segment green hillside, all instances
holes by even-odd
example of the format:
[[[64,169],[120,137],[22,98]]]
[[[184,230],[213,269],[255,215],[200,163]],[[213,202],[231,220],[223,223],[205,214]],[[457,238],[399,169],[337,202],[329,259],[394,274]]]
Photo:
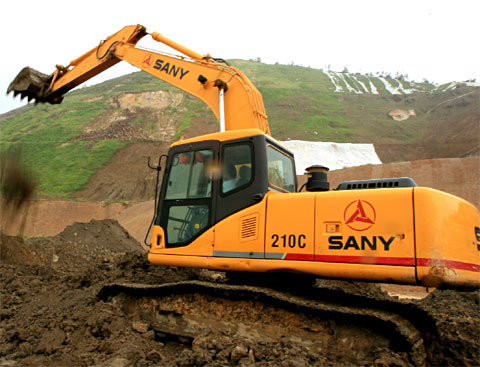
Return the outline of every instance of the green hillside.
[[[474,149],[478,142],[472,141],[478,120],[478,104],[479,88],[458,84],[435,86],[431,84],[410,82],[389,78],[337,73],[291,65],[268,65],[253,61],[233,60],[233,64],[238,67],[249,77],[262,93],[273,137],[279,140],[295,139],[317,141],[374,143],[379,146],[400,147],[426,143],[432,136],[432,131],[446,144],[456,144],[462,148],[447,153],[452,156],[461,156],[462,152]],[[39,105],[0,116],[1,151],[21,148],[25,163],[34,171],[42,193],[51,196],[68,197],[70,193],[80,189],[98,169],[105,165],[118,150],[136,141],[176,141],[181,135],[193,136],[218,130],[213,113],[200,101],[143,72],[137,72],[90,87],[80,88],[66,95],[61,105]],[[404,121],[395,121],[388,114],[392,109],[414,110],[416,115]],[[457,125],[455,129],[466,133],[443,136],[438,130],[447,130],[453,120]],[[431,157],[443,154],[432,152]]]

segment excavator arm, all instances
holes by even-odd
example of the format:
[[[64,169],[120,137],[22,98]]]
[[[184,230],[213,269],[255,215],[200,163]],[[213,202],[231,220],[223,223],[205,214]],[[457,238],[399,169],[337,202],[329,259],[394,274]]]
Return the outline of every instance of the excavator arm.
[[[260,92],[243,73],[223,60],[214,59],[209,55],[203,56],[155,32],[150,35],[153,39],[181,52],[183,56],[173,56],[136,47],[137,42],[147,34],[146,28],[140,25],[125,27],[102,42],[96,47],[74,60],[66,67],[58,65],[54,73],[47,75],[27,67],[22,70],[10,85],[7,91],[36,102],[61,103],[65,93],[114,65],[123,60],[184,91],[199,98],[209,106],[219,121],[222,131],[256,128],[270,135],[267,118]]]
[[[122,60],[116,57],[112,54],[113,47],[120,43],[124,43],[134,46],[142,38],[147,34],[146,29],[142,26],[139,25],[135,26],[128,26],[116,33],[110,36],[96,47],[87,52],[81,56],[71,61],[67,67],[56,65],[56,70],[51,75],[47,75],[29,67],[25,67],[16,77],[8,87],[7,94],[13,92],[15,97],[20,94],[22,99],[27,97],[29,101],[33,99],[37,103],[46,103],[57,104],[62,102],[65,93],[121,61]]]

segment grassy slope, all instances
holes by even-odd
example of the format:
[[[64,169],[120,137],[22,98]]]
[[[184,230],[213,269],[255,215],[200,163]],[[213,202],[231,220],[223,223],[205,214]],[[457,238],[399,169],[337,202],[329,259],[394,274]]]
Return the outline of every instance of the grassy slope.
[[[1,148],[4,152],[10,149],[21,149],[25,164],[33,170],[41,191],[52,196],[64,196],[85,184],[93,173],[111,159],[114,153],[130,142],[114,140],[102,141],[92,144],[87,141],[68,142],[80,134],[86,124],[108,108],[103,99],[84,104],[84,95],[80,93],[73,93],[60,105],[39,105],[16,117],[8,120],[0,124]]]
[[[90,87],[78,89],[68,94],[61,105],[39,105],[20,114],[0,122],[1,150],[21,146],[26,164],[34,169],[42,192],[49,195],[66,197],[84,185],[95,171],[107,163],[115,152],[130,143],[133,139],[79,140],[87,127],[95,129],[93,122],[100,121],[114,112],[124,113],[129,118],[128,123],[142,131],[153,131],[157,128],[159,116],[174,116],[176,132],[174,140],[183,134],[196,135],[203,133],[195,130],[195,121],[212,124],[214,120],[213,114],[197,99],[185,98],[180,109],[169,107],[160,112],[153,109],[144,109],[135,115],[112,106],[111,99],[120,94],[159,90],[178,90],[144,72],[137,72]],[[250,61],[235,60],[231,62],[245,73],[262,92],[272,133],[278,140],[295,139],[343,142],[363,142],[383,144],[416,142],[426,134],[431,126],[432,114],[425,113],[436,104],[459,93],[454,91],[442,93],[418,93],[406,95],[390,95],[380,79],[370,78],[380,94],[337,93],[329,78],[321,70],[289,65],[268,65]],[[417,117],[401,122],[394,121],[386,114],[394,108],[413,109],[417,110]],[[352,76],[344,75],[345,81],[359,89],[360,85]],[[416,89],[432,90],[433,86],[426,84],[415,84]],[[368,78],[356,76],[363,84],[368,85]],[[405,88],[412,83],[402,82]]]
[[[330,80],[322,71],[314,69],[287,65],[269,65],[244,61],[235,61],[234,64],[250,78],[262,94],[272,133],[279,140],[293,139],[329,141],[334,140],[339,142],[348,141],[352,134],[352,126],[345,118],[344,107],[339,94],[328,89],[332,87]]]

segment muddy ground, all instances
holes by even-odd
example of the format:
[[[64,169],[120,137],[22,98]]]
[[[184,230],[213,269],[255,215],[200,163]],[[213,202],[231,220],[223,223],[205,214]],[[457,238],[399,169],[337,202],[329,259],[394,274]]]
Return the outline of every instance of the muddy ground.
[[[218,296],[196,292],[174,293],[156,297],[130,297],[123,294],[99,298],[99,292],[105,284],[116,283],[160,284],[179,281],[216,279],[216,274],[198,270],[150,266],[141,245],[115,220],[106,219],[73,224],[54,237],[27,239],[0,234],[0,366],[98,366],[111,367],[134,366],[306,366],[329,365],[405,366],[424,363],[428,365],[480,365],[480,333],[479,292],[434,291],[423,300],[400,300],[389,296],[376,285],[349,282],[325,281],[317,282],[317,287],[366,296],[367,303],[360,299],[358,306],[363,309],[368,303],[377,302],[414,326],[423,342],[416,346],[423,356],[420,361],[412,357],[411,348],[374,322],[360,322],[354,317],[341,318],[333,312],[314,313],[303,307],[256,297],[233,298],[225,294]]]

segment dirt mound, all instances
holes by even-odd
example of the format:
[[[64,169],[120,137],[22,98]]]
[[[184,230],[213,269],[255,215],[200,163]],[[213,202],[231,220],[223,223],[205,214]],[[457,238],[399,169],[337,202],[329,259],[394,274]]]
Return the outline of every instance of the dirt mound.
[[[143,253],[144,251],[137,241],[132,238],[127,231],[114,220],[107,220],[100,221],[93,220],[88,223],[76,223],[68,227],[55,237],[33,238],[24,240],[19,237],[11,237],[1,233],[1,258],[5,263],[20,265],[38,265],[66,273],[77,274],[88,270],[93,266],[92,261],[107,264],[129,252],[138,252]]]
[[[125,203],[99,203],[53,200],[32,200],[25,203],[25,207],[17,211],[18,215],[14,217],[9,215],[9,210],[4,200],[0,197],[0,210],[2,214],[0,222],[1,230],[5,233],[11,235],[16,235],[20,234],[28,236],[50,236],[57,235],[68,226],[78,222],[88,222],[93,219],[100,220],[108,218],[115,219],[120,213],[129,208],[129,204]]]
[[[56,237],[57,240],[66,243],[75,243],[88,246],[88,250],[94,247],[102,249],[107,249],[116,252],[121,252],[134,251],[138,249],[138,243],[131,237],[127,231],[123,228],[115,220],[107,219],[102,221],[94,220],[88,223],[75,223],[67,228]]]
[[[211,273],[200,270],[150,266],[140,245],[114,220],[93,220],[88,223],[75,223],[54,237],[24,239],[0,234],[0,365],[19,366],[59,365],[84,366],[200,366],[250,365],[267,366],[344,365],[414,365],[402,344],[391,340],[389,334],[372,322],[361,327],[355,320],[338,318],[333,321],[326,313],[312,314],[298,307],[287,307],[258,298],[230,299],[228,292],[221,296],[194,293],[131,299],[123,295],[101,299],[97,295],[104,285],[112,283],[129,283],[156,284],[209,278]],[[435,291],[423,301],[398,301],[389,297],[376,286],[354,282],[322,281],[317,286],[336,293],[341,292],[365,296],[368,302],[387,303],[389,311],[398,309],[399,315],[410,318],[424,340],[427,365],[476,365],[480,359],[479,292]],[[171,328],[180,319],[181,327]]]

